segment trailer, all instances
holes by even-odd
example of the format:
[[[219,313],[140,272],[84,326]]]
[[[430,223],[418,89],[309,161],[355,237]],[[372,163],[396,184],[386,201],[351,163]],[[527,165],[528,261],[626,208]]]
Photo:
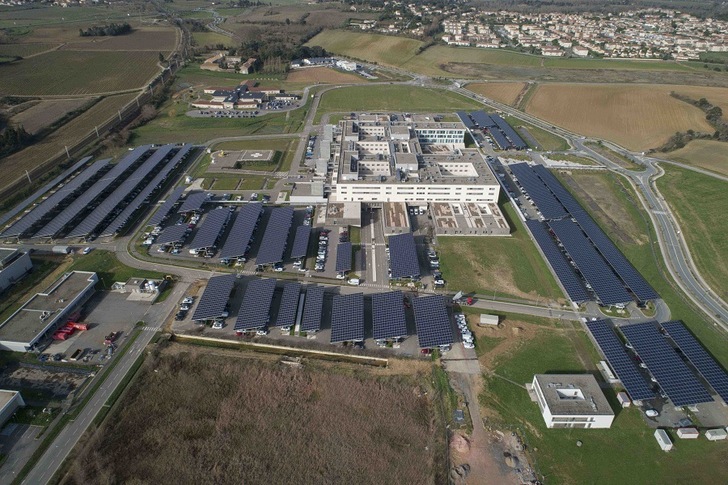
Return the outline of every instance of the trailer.
[[[71,253],[72,250],[70,246],[66,246],[56,245],[58,246],[53,246],[51,251],[55,254],[63,254],[67,255]]]
[[[657,429],[654,434],[654,436],[658,443],[661,449],[666,452],[671,450],[673,446],[672,442],[667,433],[664,429]]]

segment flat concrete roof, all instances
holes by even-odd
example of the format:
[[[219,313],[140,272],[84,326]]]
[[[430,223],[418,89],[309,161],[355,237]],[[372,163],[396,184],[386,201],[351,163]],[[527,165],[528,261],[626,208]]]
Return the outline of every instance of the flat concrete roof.
[[[14,398],[18,393],[18,391],[6,390],[0,390],[0,410],[4,409]]]
[[[15,253],[19,251],[18,249],[12,248],[0,248],[0,268],[2,268],[8,258],[11,258]]]
[[[534,376],[546,401],[552,415],[615,415],[594,376],[590,374],[542,374]]]

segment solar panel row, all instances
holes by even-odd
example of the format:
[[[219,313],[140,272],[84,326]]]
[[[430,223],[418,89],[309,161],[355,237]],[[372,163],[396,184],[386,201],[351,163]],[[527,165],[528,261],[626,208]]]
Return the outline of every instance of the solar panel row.
[[[244,256],[255,231],[258,221],[263,210],[262,204],[258,203],[253,203],[243,206],[236,216],[231,229],[220,253],[220,257],[224,259],[239,258]]]
[[[342,242],[337,245],[336,266],[336,273],[342,273],[351,271],[352,267],[352,242]]]
[[[727,405],[728,403],[728,375],[725,371],[680,321],[674,321],[661,324],[669,336],[697,370],[700,374],[716,392]]]
[[[651,389],[647,380],[640,371],[635,362],[627,353],[622,343],[609,324],[603,320],[599,320],[585,323],[588,329],[616,375],[622,383],[626,390],[632,400],[647,400],[655,398],[655,394]]]
[[[540,165],[536,165],[531,167],[534,172],[572,216],[575,217],[580,213],[585,212],[582,206],[560,182],[546,167]]]
[[[529,165],[525,163],[519,163],[508,166],[521,185],[529,195],[537,206],[544,218],[548,220],[555,219],[560,219],[566,216],[567,212],[559,201],[555,198],[551,192],[538,177],[533,171]]]
[[[470,112],[470,115],[474,122],[482,129],[489,128],[497,126],[490,115],[481,110],[481,111]]]
[[[188,212],[197,211],[201,209],[203,203],[208,200],[208,195],[203,192],[191,192],[185,197],[184,201],[178,211],[180,214]]]
[[[445,300],[441,295],[433,295],[412,299],[416,327],[420,348],[431,348],[443,345],[449,345],[453,343],[454,339],[452,327],[447,311]]]
[[[660,333],[653,322],[641,323],[621,326],[620,330],[634,348],[634,350],[671,401],[676,407],[714,401],[713,399],[697,378]]]
[[[229,209],[225,208],[218,208],[209,212],[200,226],[195,236],[190,244],[189,249],[196,250],[207,248],[214,246],[229,219],[231,213]]]
[[[330,343],[336,343],[350,341],[360,341],[364,340],[364,318],[363,297],[363,293],[356,293],[345,295],[335,295],[333,299],[331,322],[331,334]]]
[[[292,222],[294,211],[292,207],[282,207],[280,208],[274,208],[271,213],[256,260],[257,264],[261,265],[277,263],[282,261],[287,241],[288,235]]]
[[[490,114],[491,117],[498,127],[507,137],[511,142],[515,148],[519,150],[526,149],[527,145],[513,128],[500,116],[496,114]]]
[[[162,245],[167,244],[171,244],[175,243],[180,242],[185,238],[189,230],[186,224],[180,224],[167,227],[160,233],[156,240],[156,243]]]
[[[311,230],[311,226],[302,225],[297,227],[292,248],[291,255],[292,258],[298,259],[306,257],[308,250],[308,246],[310,238]]]
[[[293,283],[288,283],[284,286],[281,298],[281,302],[279,308],[277,317],[275,322],[275,326],[282,327],[293,327],[295,323],[301,287],[301,283]]]
[[[413,233],[409,232],[396,235],[389,236],[390,261],[391,269],[391,278],[397,279],[402,278],[416,278],[420,276],[420,270]]]
[[[322,317],[322,313],[324,293],[324,287],[320,286],[308,286],[306,292],[304,306],[301,323],[301,331],[306,332],[314,332],[320,330]]]
[[[264,328],[268,323],[271,304],[276,284],[276,279],[254,279],[249,282],[238,313],[234,328],[235,331],[246,331]]]
[[[526,223],[531,232],[546,258],[556,274],[571,300],[575,302],[579,302],[589,300],[590,296],[583,283],[572,266],[549,234],[545,226],[542,222],[533,220],[527,220]]]
[[[403,294],[399,290],[394,292],[382,293],[372,295],[372,312],[373,334],[373,339],[382,339],[402,337],[407,335],[405,312],[403,302]]]
[[[457,111],[456,114],[464,125],[467,127],[465,128],[471,129],[475,127],[475,124],[467,113],[463,111]]]
[[[498,146],[500,149],[505,150],[511,147],[511,144],[497,127],[489,128],[488,134]]]
[[[569,219],[551,221],[548,223],[583,276],[596,294],[603,305],[611,305],[631,302],[632,298],[627,292],[620,281],[590,243],[579,227]]]
[[[164,202],[150,219],[147,224],[156,226],[164,221],[176,203],[177,203],[184,192],[185,188],[184,186],[175,188],[173,192],[168,196]]]
[[[235,275],[230,274],[228,275],[216,276],[210,278],[203,294],[199,301],[192,318],[194,320],[204,320],[221,317],[224,312],[235,283]]]

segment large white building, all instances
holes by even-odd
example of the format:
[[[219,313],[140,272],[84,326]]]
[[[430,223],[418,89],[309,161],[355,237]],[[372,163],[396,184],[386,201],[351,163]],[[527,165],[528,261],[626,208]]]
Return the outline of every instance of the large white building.
[[[589,374],[542,374],[535,375],[531,386],[546,424],[547,428],[609,428],[614,420],[614,413],[593,375]]]
[[[16,248],[0,248],[0,293],[32,270],[32,262],[28,252],[23,252]]]

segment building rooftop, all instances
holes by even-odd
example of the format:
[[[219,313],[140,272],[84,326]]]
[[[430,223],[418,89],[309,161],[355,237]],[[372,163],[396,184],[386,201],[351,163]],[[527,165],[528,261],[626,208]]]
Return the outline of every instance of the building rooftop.
[[[19,250],[14,248],[0,248],[0,269],[10,262],[10,261],[15,255]]]
[[[11,390],[0,390],[0,410],[4,409],[7,404],[20,392]]]
[[[542,374],[535,377],[552,415],[615,415],[594,376],[590,374]]]

